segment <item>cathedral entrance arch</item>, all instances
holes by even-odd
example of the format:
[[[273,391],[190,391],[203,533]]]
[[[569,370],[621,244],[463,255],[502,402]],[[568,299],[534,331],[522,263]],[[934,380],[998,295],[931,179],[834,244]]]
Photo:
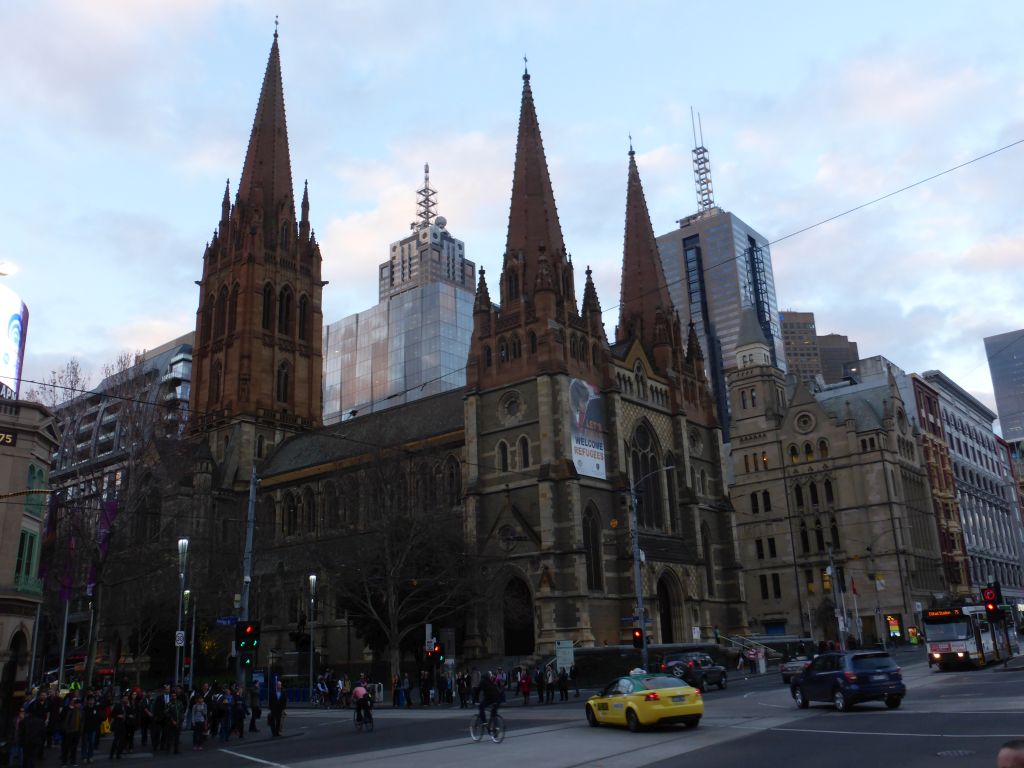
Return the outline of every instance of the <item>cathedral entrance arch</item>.
[[[666,572],[659,578],[657,586],[657,595],[661,636],[660,642],[665,644],[685,641],[683,626],[682,593],[677,580],[671,573]]]
[[[528,656],[533,654],[535,640],[533,602],[528,585],[521,578],[513,577],[506,584],[502,599],[502,614],[504,645],[504,655],[509,656]]]

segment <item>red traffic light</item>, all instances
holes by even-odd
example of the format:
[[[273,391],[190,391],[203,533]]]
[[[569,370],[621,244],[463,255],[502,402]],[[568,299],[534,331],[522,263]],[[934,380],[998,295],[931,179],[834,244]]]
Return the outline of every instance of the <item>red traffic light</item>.
[[[254,630],[254,626],[250,624],[246,624],[244,630],[245,634],[251,634]]]
[[[643,639],[642,630],[638,628],[632,630],[632,640],[634,648],[641,648],[643,645]]]
[[[996,591],[994,587],[984,587],[981,592],[984,603],[995,603],[997,598]]]

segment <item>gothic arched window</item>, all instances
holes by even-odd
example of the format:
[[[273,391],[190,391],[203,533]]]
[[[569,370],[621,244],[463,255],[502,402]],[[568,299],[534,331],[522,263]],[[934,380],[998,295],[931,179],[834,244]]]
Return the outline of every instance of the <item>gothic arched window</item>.
[[[497,467],[500,471],[507,472],[509,469],[509,452],[507,443],[503,441],[499,441],[497,448]]]
[[[760,510],[759,509],[759,501],[757,492],[752,492],[750,495],[750,506],[752,514],[758,514]]]
[[[226,286],[222,286],[218,294],[215,306],[214,333],[214,337],[220,337],[224,335],[226,326],[226,321],[228,297],[228,290]]]
[[[270,283],[264,284],[263,294],[261,321],[262,330],[273,331],[274,303],[274,288]]]
[[[286,286],[282,288],[279,294],[278,305],[278,334],[291,335],[292,331],[293,296],[290,288]]]
[[[205,343],[209,342],[211,336],[213,323],[213,307],[214,301],[212,298],[208,298],[202,311],[203,323],[201,337],[201,343]]]
[[[512,359],[517,359],[521,357],[521,344],[518,335],[512,335],[510,339],[510,351]]]
[[[302,295],[299,300],[298,321],[298,338],[302,341],[308,341],[309,325],[309,300],[306,295]]]
[[[484,360],[486,369],[492,367],[492,351],[490,346],[484,346]]]
[[[646,425],[640,424],[635,431],[630,445],[631,463],[631,473],[630,482],[637,495],[637,519],[640,526],[650,528],[660,528],[664,525],[661,486],[661,463],[658,456],[656,443],[653,435]]]
[[[289,368],[288,363],[284,362],[280,364],[277,372],[276,391],[276,400],[286,404],[289,400]]]
[[[808,554],[810,550],[809,537],[806,522],[801,521],[800,526],[800,534],[801,550],[803,554]]]
[[[770,492],[767,490],[762,491],[762,507],[765,513],[770,513],[772,509]]]
[[[235,332],[237,325],[238,300],[240,288],[239,284],[235,283],[232,289],[229,300],[228,308],[227,331],[229,335]]]
[[[518,445],[520,468],[525,469],[530,466],[530,461],[529,440],[524,436],[518,440]]]
[[[583,517],[583,546],[586,560],[587,582],[588,589],[592,591],[603,591],[603,571],[601,537],[601,529],[597,513],[592,509],[588,508]]]
[[[218,361],[213,364],[211,371],[210,386],[210,395],[211,405],[217,405],[221,399],[222,389],[222,364]]]
[[[537,353],[537,339],[536,334],[531,330],[528,335],[529,346],[529,350],[531,354]]]
[[[701,534],[705,575],[707,586],[707,594],[709,598],[715,596],[714,573],[713,549],[711,540],[710,529],[707,523],[702,523],[701,528]]]

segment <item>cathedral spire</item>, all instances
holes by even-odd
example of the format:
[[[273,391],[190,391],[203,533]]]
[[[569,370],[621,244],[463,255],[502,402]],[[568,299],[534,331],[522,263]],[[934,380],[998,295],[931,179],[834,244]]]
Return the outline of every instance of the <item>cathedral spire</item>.
[[[279,222],[294,223],[295,211],[277,30],[275,25],[274,37],[267,65],[237,194],[236,205],[241,204],[257,219],[249,219],[253,223],[262,218],[264,240],[268,243],[276,242],[276,234],[280,228]]]
[[[659,331],[657,326],[666,322],[678,322],[667,286],[632,146],[630,141],[626,210],[619,322],[616,334],[618,342],[636,337],[648,349],[672,336],[664,328]]]
[[[563,275],[571,276],[571,268],[567,259],[530,84],[530,75],[524,72],[522,97],[506,249],[506,264],[520,254],[524,263],[513,268],[521,270],[525,277],[523,285],[524,293],[528,292],[537,278],[542,249],[547,255],[556,274],[556,289],[562,297],[574,299],[571,279],[563,279]]]

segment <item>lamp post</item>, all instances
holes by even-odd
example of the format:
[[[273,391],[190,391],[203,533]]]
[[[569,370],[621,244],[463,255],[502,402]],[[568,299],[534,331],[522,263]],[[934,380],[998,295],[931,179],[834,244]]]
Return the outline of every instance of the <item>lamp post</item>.
[[[186,638],[186,644],[183,648],[182,653],[182,683],[186,685],[191,684],[186,682],[184,671],[186,666],[185,661],[185,649],[187,646],[191,591],[190,589],[183,589],[183,627]],[[189,655],[189,678],[191,679],[192,675],[191,670],[191,658]]]
[[[179,569],[179,597],[177,631],[183,633],[182,625],[183,621],[183,605],[185,577],[189,539],[184,537],[178,539]],[[183,655],[183,644],[178,646],[178,636],[176,633],[175,642],[175,685],[181,685],[181,659]]]
[[[312,705],[314,692],[314,639],[315,617],[314,613],[315,603],[315,597],[317,577],[315,573],[309,574],[309,590],[310,598],[309,621],[310,632],[309,649],[309,678],[310,702]]]
[[[643,586],[641,578],[641,552],[639,544],[638,517],[637,511],[638,493],[637,486],[649,477],[662,472],[674,469],[674,466],[667,466],[651,471],[637,479],[632,480],[630,486],[630,519],[633,556],[637,614],[641,635],[642,667],[646,672],[648,665],[648,646],[645,611],[643,597]]]

